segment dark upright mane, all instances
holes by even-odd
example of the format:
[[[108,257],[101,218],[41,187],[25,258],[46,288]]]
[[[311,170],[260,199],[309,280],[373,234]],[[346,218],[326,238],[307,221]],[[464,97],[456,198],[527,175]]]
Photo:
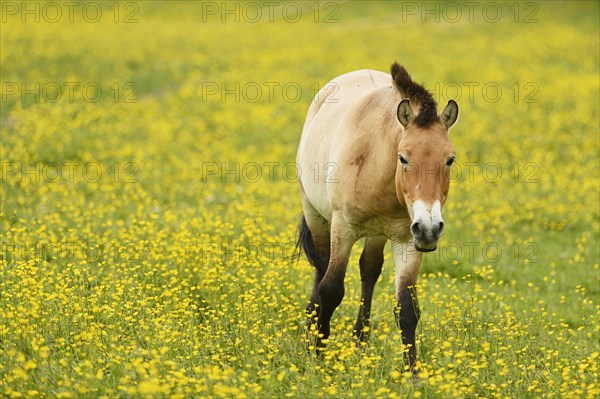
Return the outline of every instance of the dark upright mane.
[[[414,82],[404,67],[395,62],[391,67],[391,74],[396,88],[406,97],[412,102],[420,105],[420,110],[414,121],[418,126],[425,127],[438,120],[437,109],[437,104],[430,92],[429,92],[422,86]]]

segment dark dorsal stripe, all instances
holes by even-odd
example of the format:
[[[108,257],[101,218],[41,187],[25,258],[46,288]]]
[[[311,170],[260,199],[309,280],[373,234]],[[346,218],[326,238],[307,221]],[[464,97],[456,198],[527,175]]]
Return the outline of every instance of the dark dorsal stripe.
[[[391,67],[391,73],[395,86],[402,94],[404,98],[408,98],[412,102],[420,105],[420,110],[414,121],[418,126],[425,127],[438,120],[437,109],[437,104],[430,92],[429,92],[422,86],[414,82],[404,67],[395,62]]]

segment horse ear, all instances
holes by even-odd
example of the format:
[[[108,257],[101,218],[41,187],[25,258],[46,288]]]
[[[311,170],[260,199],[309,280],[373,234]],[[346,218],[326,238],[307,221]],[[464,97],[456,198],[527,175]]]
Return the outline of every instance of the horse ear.
[[[414,115],[409,99],[403,99],[399,104],[397,110],[397,117],[400,123],[406,128],[410,124],[414,117]]]
[[[448,129],[455,123],[458,118],[458,113],[459,111],[457,103],[453,100],[449,100],[448,104],[446,106],[440,115],[440,120],[443,125]]]

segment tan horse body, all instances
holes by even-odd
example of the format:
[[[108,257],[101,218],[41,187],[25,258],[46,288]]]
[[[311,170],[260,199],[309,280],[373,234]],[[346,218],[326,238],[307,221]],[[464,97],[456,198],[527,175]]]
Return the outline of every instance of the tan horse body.
[[[316,269],[313,289],[307,311],[318,316],[319,346],[329,336],[331,315],[344,296],[344,277],[352,245],[361,237],[367,237],[360,261],[362,288],[362,302],[355,328],[356,339],[363,342],[367,337],[364,327],[368,325],[374,286],[380,274],[383,261],[383,249],[387,240],[391,240],[396,270],[396,294],[398,305],[395,310],[397,322],[402,331],[402,341],[408,348],[406,361],[413,371],[416,357],[415,334],[419,313],[414,289],[423,252],[434,250],[443,229],[441,209],[447,197],[449,184],[449,168],[454,159],[454,150],[448,136],[448,128],[457,120],[458,108],[452,99],[441,114],[437,115],[435,102],[429,93],[413,81],[403,67],[393,64],[392,75],[372,70],[355,71],[337,77],[322,88],[315,98],[308,111],[297,156],[303,211],[299,243]]]
[[[354,226],[359,236],[385,235],[405,240],[410,218],[406,208],[398,202],[394,183],[397,157],[396,150],[402,128],[395,116],[395,108],[400,99],[396,101],[390,75],[377,71],[361,70],[348,73],[337,78],[321,90],[308,112],[297,157],[305,200],[303,205],[314,208],[330,222],[334,212],[341,212],[348,223]],[[385,118],[381,110],[391,110],[391,117]],[[318,169],[320,174],[311,173]]]

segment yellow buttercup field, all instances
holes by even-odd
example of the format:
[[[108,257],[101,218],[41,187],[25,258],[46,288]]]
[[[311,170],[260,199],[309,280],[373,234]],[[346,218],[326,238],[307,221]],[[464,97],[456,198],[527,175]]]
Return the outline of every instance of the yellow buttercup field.
[[[338,398],[598,398],[598,366],[600,361],[599,200],[598,5],[593,2],[166,2],[29,2],[3,1],[1,5],[1,117],[0,398]],[[344,300],[333,316],[331,337],[323,357],[317,357],[305,337],[306,307],[314,273],[305,258],[293,259],[296,229],[301,210],[296,172],[324,179],[331,173],[324,165],[297,171],[295,154],[307,108],[320,87],[339,74],[364,67],[386,71],[396,60],[433,93],[441,108],[452,97],[460,105],[460,120],[450,133],[457,153],[444,219],[447,224],[438,251],[426,255],[419,277],[421,319],[418,329],[418,380],[403,368],[400,333],[394,323],[394,267],[389,249],[374,295],[369,345],[356,350],[351,331],[360,300],[359,241],[350,259]]]

